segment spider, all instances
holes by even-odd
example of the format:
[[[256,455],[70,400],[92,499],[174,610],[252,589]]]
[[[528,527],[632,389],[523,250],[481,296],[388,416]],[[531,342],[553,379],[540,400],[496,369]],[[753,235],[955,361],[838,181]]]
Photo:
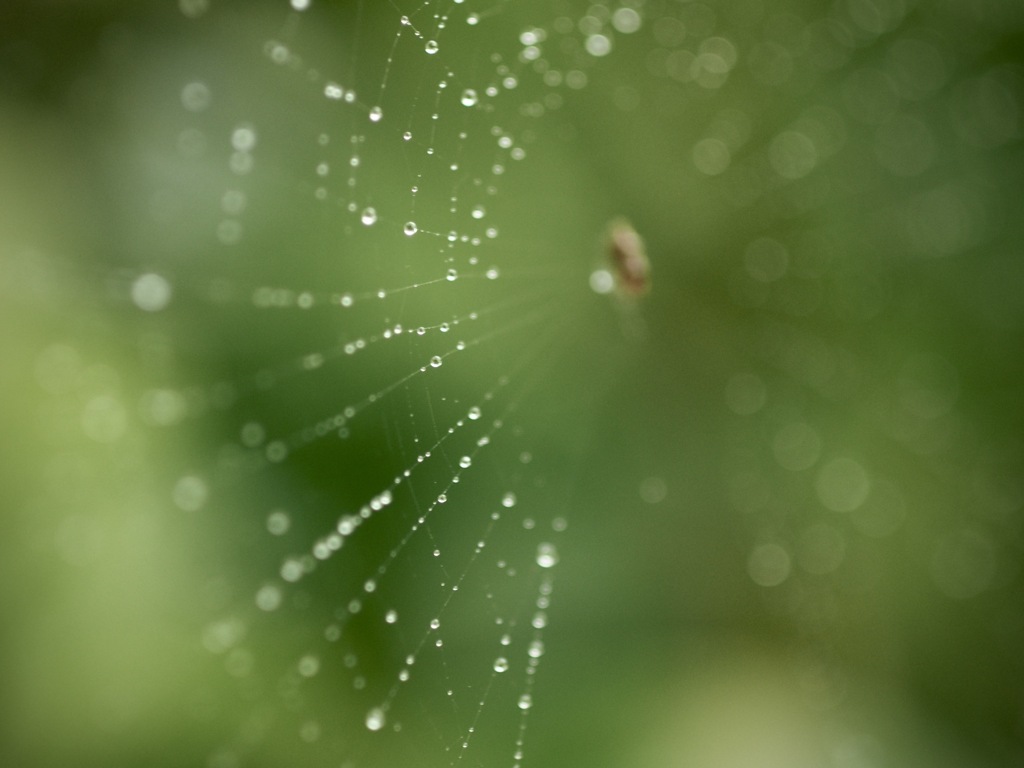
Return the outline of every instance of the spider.
[[[646,325],[639,313],[637,303],[651,289],[650,264],[643,240],[630,223],[625,218],[615,218],[607,226],[603,240],[603,248],[607,265],[596,270],[590,276],[590,285],[595,292],[604,294],[615,292],[617,296],[624,335],[634,341],[643,339],[646,334]]]
[[[610,222],[605,232],[603,249],[606,255],[607,266],[592,273],[590,281],[592,289],[599,293],[609,293],[614,290],[622,299],[635,299],[643,296],[649,292],[651,286],[650,265],[643,240],[630,223],[625,218],[616,218]]]

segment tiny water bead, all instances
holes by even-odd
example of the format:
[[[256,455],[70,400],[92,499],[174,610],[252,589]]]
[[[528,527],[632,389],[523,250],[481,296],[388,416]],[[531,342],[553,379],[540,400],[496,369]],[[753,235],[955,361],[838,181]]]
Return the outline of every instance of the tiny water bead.
[[[639,30],[642,23],[642,18],[638,12],[633,8],[624,6],[618,9],[613,13],[611,21],[614,28],[619,32],[625,34],[630,34]]]
[[[279,586],[270,584],[264,586],[259,589],[255,597],[255,602],[258,608],[264,611],[269,612],[274,611],[279,608],[283,600],[283,595]]]
[[[154,273],[147,273],[136,278],[131,287],[131,297],[134,304],[140,309],[147,312],[157,312],[167,307],[172,297],[172,290],[170,282],[162,276]]]
[[[587,37],[585,44],[585,48],[589,54],[595,57],[603,57],[610,53],[612,48],[612,42],[610,38],[602,34],[594,34]]]
[[[281,536],[289,530],[291,523],[290,518],[286,512],[282,510],[275,510],[268,516],[267,523],[267,529],[272,535]]]
[[[508,659],[504,657],[499,657],[495,659],[493,666],[494,671],[498,673],[502,673],[508,670],[510,665]]]
[[[430,360],[430,366],[434,368],[438,368],[442,366],[444,360],[438,355],[434,355]]]
[[[172,496],[175,505],[180,509],[187,512],[194,512],[200,510],[205,504],[209,495],[209,489],[205,481],[201,478],[190,474],[178,480],[173,489]]]
[[[362,212],[360,218],[361,223],[366,226],[372,226],[377,220],[377,211],[372,207],[367,207]]]
[[[417,224],[413,221],[409,221],[404,224],[403,231],[406,236],[412,236],[416,234],[418,230]]]
[[[460,100],[462,105],[469,107],[475,106],[478,102],[478,95],[476,90],[467,88],[463,92]]]
[[[437,53],[439,49],[438,44],[436,40],[427,40],[424,46],[425,53],[432,55]]]
[[[368,115],[371,122],[376,123],[380,122],[383,117],[383,113],[382,108],[378,106],[373,106],[370,110]]]
[[[231,138],[231,144],[234,149],[240,152],[250,152],[256,145],[257,139],[257,135],[254,129],[249,126],[240,126],[233,131]]]

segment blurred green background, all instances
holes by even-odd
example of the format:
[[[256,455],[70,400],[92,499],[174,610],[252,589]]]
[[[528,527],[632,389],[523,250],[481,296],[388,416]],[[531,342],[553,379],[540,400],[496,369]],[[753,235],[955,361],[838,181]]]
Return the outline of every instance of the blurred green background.
[[[560,558],[525,737],[525,766],[1014,766],[1024,761],[1024,599],[1020,569],[1024,532],[1024,298],[1022,123],[1024,6],[1014,2],[716,2],[322,3],[296,13],[286,3],[12,3],[0,10],[0,274],[3,503],[0,758],[4,765],[513,765],[524,682],[485,674],[495,646],[493,603],[525,633],[540,576],[531,561],[538,541],[557,538]],[[282,564],[388,485],[475,403],[504,422],[455,488],[458,456],[478,449],[458,434],[406,484],[395,505],[270,614],[252,602]],[[382,560],[391,564],[379,594],[418,627],[462,574],[467,597],[445,617],[447,666],[428,666],[396,700],[409,727],[368,740],[363,716],[386,692],[416,631],[405,637],[345,608]],[[654,275],[651,295],[636,305],[588,289],[608,220],[626,215],[646,240]],[[474,704],[496,679],[466,758],[451,750],[473,716],[446,722],[447,687]],[[323,651],[322,675],[288,672],[346,614],[346,650]],[[433,498],[447,490],[452,499],[398,557],[386,559]],[[478,559],[465,560],[507,490],[519,499]],[[315,424],[358,405],[345,441],[317,439]],[[493,548],[521,572],[495,587],[486,574]],[[404,324],[398,342],[372,341],[349,360],[343,345]],[[288,460],[267,463],[273,436],[292,436]],[[286,510],[287,535],[267,531],[273,510]],[[332,82],[358,95],[351,104],[325,95]],[[435,353],[445,364],[417,376]]]

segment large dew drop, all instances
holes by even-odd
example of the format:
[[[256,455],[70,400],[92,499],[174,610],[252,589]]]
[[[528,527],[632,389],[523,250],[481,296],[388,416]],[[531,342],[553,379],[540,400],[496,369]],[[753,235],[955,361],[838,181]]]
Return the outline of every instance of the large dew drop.
[[[543,542],[538,545],[536,557],[536,561],[539,566],[543,568],[550,568],[554,566],[558,563],[558,554],[555,545],[547,542]]]
[[[378,731],[382,729],[386,722],[386,716],[384,710],[378,707],[376,707],[368,711],[365,722],[367,728],[372,731]]]

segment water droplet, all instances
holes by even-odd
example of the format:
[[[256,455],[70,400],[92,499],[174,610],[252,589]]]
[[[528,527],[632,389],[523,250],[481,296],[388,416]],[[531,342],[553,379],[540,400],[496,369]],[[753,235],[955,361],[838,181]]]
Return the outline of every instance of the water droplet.
[[[584,46],[587,52],[595,57],[601,57],[606,55],[611,51],[612,43],[610,38],[601,34],[592,34],[586,40]]]
[[[791,570],[791,559],[789,553],[779,545],[774,543],[766,543],[756,546],[748,560],[748,572],[753,581],[761,586],[768,587],[778,586],[788,578]]]
[[[377,222],[377,211],[372,207],[368,207],[363,210],[360,219],[365,226],[370,226]]]
[[[431,358],[430,362],[430,366],[436,368],[440,367],[442,365],[443,361],[441,357],[436,355]]]
[[[474,406],[469,409],[468,414],[469,419],[474,420],[478,420],[481,415],[481,411],[479,407]]]
[[[405,223],[403,230],[404,234],[408,236],[412,236],[416,234],[418,230],[418,228],[415,222],[410,221]]]
[[[478,102],[478,93],[473,89],[467,89],[463,91],[461,98],[461,103],[465,106],[470,107],[475,106]]]
[[[426,53],[432,55],[436,53],[439,49],[438,43],[434,40],[428,40],[425,44],[424,49]]]
[[[509,669],[509,664],[508,660],[504,657],[498,657],[494,662],[493,667],[494,671],[498,673],[503,673]]]
[[[287,513],[282,510],[276,510],[268,516],[267,523],[267,527],[269,532],[274,535],[282,535],[287,532],[290,526],[290,519]]]
[[[379,707],[375,707],[368,712],[365,721],[367,728],[372,731],[378,731],[382,729],[386,722],[386,715],[383,709]]]
[[[471,466],[472,461],[471,457],[467,455],[462,457],[459,462],[460,467],[467,468]]]
[[[210,493],[204,480],[192,475],[181,478],[175,485],[172,492],[174,503],[181,509],[187,512],[199,511],[205,504]]]
[[[255,130],[249,126],[240,126],[233,131],[231,138],[232,147],[239,152],[249,152],[254,148],[257,142],[257,136]]]
[[[385,617],[385,622],[389,624],[393,624],[397,622],[398,616],[397,611],[391,609],[386,612]]]
[[[501,502],[503,506],[507,508],[511,508],[515,506],[517,500],[515,494],[511,492],[507,492],[503,497]]]
[[[626,34],[630,34],[637,31],[641,25],[641,16],[637,11],[629,7],[621,7],[614,12],[612,16],[612,24],[616,31]]]
[[[537,564],[543,568],[550,568],[557,564],[559,560],[557,550],[554,544],[548,542],[544,542],[538,545],[536,560]]]
[[[519,699],[517,703],[518,708],[522,710],[529,710],[532,706],[532,698],[530,694],[523,694]]]
[[[452,268],[447,271],[446,275],[446,279],[450,282],[454,282],[458,277],[458,273],[456,269]]]
[[[440,626],[440,620],[437,618],[435,618],[430,621],[430,627],[433,631],[434,630],[438,629]]]
[[[273,611],[280,607],[283,597],[281,590],[277,585],[265,585],[257,592],[255,600],[257,607],[264,611]]]
[[[545,650],[544,643],[540,640],[535,640],[530,643],[527,653],[529,657],[536,659],[542,657]]]
[[[383,114],[381,107],[375,106],[369,111],[369,118],[371,122],[376,123],[381,121]]]
[[[486,214],[486,208],[482,205],[477,205],[472,209],[471,214],[473,218],[478,220],[483,218]]]
[[[135,280],[131,288],[131,297],[136,306],[145,311],[154,312],[165,308],[170,301],[172,294],[171,284],[163,277],[154,273],[148,273],[142,275]]]

